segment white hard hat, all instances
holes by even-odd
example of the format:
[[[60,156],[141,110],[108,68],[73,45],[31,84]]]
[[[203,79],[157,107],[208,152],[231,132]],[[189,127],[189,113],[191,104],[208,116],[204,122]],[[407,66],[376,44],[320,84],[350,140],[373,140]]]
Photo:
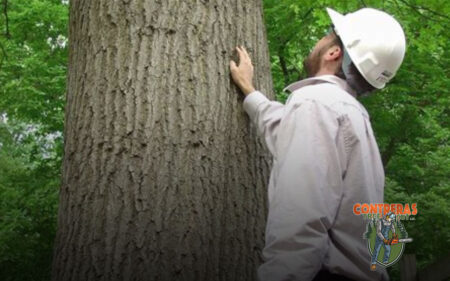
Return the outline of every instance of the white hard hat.
[[[343,15],[329,8],[326,9],[334,26],[334,30],[341,40],[345,49],[351,60],[364,78],[374,87],[379,89],[383,88],[388,81],[394,77],[403,60],[405,52],[406,44],[405,36],[402,28],[398,22],[390,15],[382,11],[370,8],[364,8],[349,14]]]

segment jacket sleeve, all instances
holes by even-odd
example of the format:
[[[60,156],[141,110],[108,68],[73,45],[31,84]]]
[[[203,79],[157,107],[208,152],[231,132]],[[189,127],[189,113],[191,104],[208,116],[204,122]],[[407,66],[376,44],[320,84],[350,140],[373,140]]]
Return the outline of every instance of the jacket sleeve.
[[[329,247],[329,240],[328,231],[333,223],[342,198],[343,186],[343,176],[341,159],[345,150],[339,135],[339,122],[336,113],[323,104],[314,100],[306,100],[298,104],[288,105],[281,125],[278,129],[278,137],[280,142],[277,147],[279,155],[278,164],[275,168],[277,174],[275,190],[269,204],[269,210],[266,229],[266,243],[263,253],[264,263],[258,268],[258,279],[265,281],[298,280],[312,280],[320,269]]]
[[[266,144],[269,150],[274,157],[275,155],[275,145],[278,125],[279,125],[282,118],[285,107],[281,102],[271,101],[264,95],[258,91],[254,91],[245,97],[243,104],[244,109],[248,114],[251,120],[257,127],[258,133],[263,136]]]
[[[376,227],[376,234],[381,240],[385,240],[385,238],[382,233],[381,231],[382,227],[382,222],[380,218],[377,222]]]

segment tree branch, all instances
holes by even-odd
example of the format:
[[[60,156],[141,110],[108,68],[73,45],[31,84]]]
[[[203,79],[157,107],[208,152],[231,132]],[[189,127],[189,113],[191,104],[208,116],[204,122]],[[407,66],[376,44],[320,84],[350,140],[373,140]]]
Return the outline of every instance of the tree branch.
[[[420,10],[424,10],[439,17],[441,17],[450,20],[450,17],[446,15],[439,13],[427,7],[423,6],[417,6],[412,4],[405,0],[398,0],[413,10],[420,15],[426,18],[431,20],[436,21],[436,19],[433,19],[433,18],[426,15],[421,12],[420,11]]]
[[[11,37],[9,30],[9,26],[8,9],[8,0],[4,0],[3,3],[3,13],[5,17],[5,35],[7,39],[10,39]]]
[[[388,144],[386,148],[381,155],[382,161],[384,168],[385,170],[387,166],[392,157],[396,152],[398,145],[400,144],[408,141],[407,130],[408,130],[406,126],[403,126],[403,124],[406,124],[411,115],[405,110],[402,114],[400,120],[397,125],[399,129],[395,134],[392,134]]]
[[[0,62],[0,71],[3,65],[3,63],[6,57],[7,60],[7,54],[5,49],[2,43],[0,41],[0,48],[2,52],[3,55]]]
[[[397,141],[395,137],[391,137],[389,142],[385,150],[384,151],[381,156],[384,169],[386,170],[386,168],[390,160],[394,154],[396,149],[396,143]]]
[[[282,56],[281,51],[279,51],[278,54],[279,59],[281,68],[283,73],[284,79],[284,83],[287,84],[289,83],[289,71],[287,67],[286,62],[283,55]]]

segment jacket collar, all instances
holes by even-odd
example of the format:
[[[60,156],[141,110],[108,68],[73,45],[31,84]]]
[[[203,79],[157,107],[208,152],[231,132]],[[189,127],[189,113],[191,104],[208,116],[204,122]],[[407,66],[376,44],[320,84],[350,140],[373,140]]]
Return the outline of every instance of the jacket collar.
[[[290,90],[288,91],[293,92],[303,87],[310,85],[312,85],[324,83],[331,83],[336,85],[351,95],[356,98],[357,96],[356,92],[350,87],[346,81],[334,75],[320,75],[322,76],[313,77],[301,80],[291,84],[285,88],[284,89],[283,91]]]

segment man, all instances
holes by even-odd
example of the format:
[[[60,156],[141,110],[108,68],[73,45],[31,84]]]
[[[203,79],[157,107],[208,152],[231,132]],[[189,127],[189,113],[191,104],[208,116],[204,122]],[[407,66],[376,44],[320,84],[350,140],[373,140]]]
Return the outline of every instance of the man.
[[[292,92],[285,105],[267,99],[261,92],[256,91],[252,83],[253,67],[247,51],[241,47],[236,48],[239,55],[239,66],[231,60],[230,67],[233,80],[245,95],[243,106],[257,127],[274,159],[268,189],[269,210],[266,229],[266,244],[263,250],[264,263],[258,268],[258,278],[263,281],[306,280],[383,280],[388,278],[384,268],[377,268],[375,272],[370,270],[370,257],[367,247],[362,238],[366,224],[352,213],[352,205],[359,202],[378,203],[383,201],[384,173],[380,155],[367,112],[357,100],[357,96],[383,87],[395,74],[403,59],[405,48],[405,39],[403,31],[397,21],[384,12],[366,8],[344,16],[327,8],[335,29],[319,40],[304,64],[310,78],[294,83],[286,88]]]
[[[376,237],[374,249],[371,260],[371,269],[372,271],[376,270],[376,266],[378,255],[383,245],[384,251],[383,264],[387,264],[389,260],[390,254],[389,235],[389,231],[391,230],[394,238],[397,237],[394,224],[395,218],[395,213],[389,212],[385,217],[378,220],[376,226]]]

